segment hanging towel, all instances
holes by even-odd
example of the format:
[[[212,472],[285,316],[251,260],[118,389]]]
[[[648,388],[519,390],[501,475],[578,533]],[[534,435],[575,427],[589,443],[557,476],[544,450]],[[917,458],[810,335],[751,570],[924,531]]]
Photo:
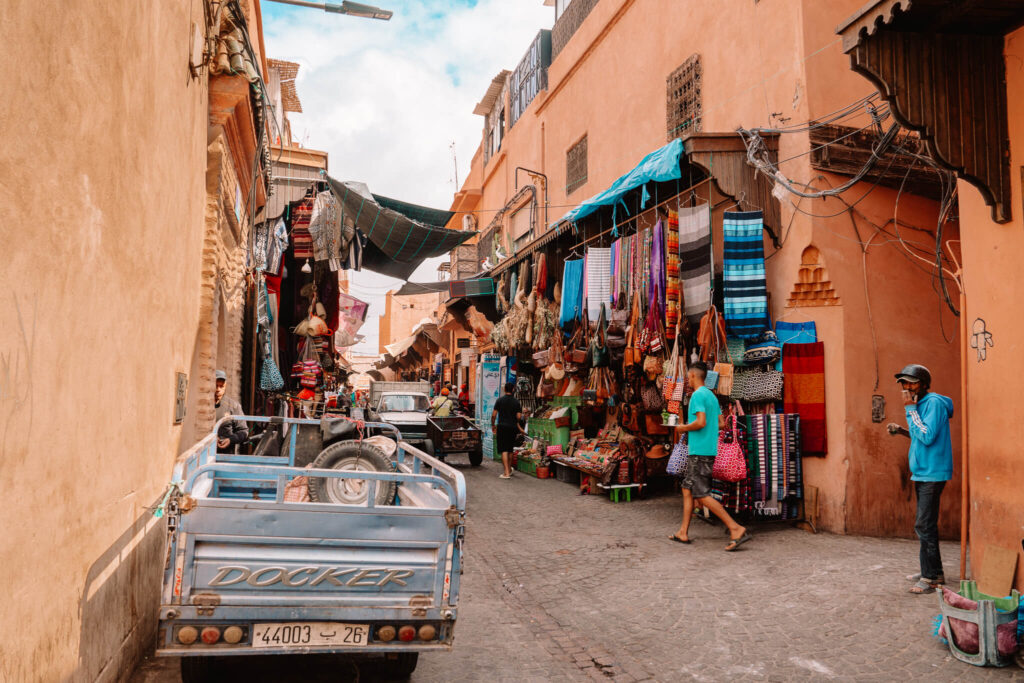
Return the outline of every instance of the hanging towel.
[[[611,268],[611,250],[607,248],[588,248],[586,262],[586,302],[589,321],[596,321],[600,315],[602,303],[607,307],[610,300]]]
[[[704,204],[690,208],[679,208],[679,276],[684,307],[683,313],[695,327],[711,305],[712,270],[711,255],[711,228],[709,204]]]
[[[798,413],[801,417],[801,449],[804,455],[825,456],[827,449],[824,362],[824,342],[808,343],[791,343],[786,345],[783,365],[784,369],[784,401],[786,413]]]
[[[725,212],[723,219],[724,252],[723,275],[723,286],[726,327],[729,336],[745,339],[755,338],[770,327],[768,315],[763,242],[763,215],[761,211],[745,212]]]
[[[582,302],[583,268],[584,263],[583,259],[565,260],[562,283],[562,294],[559,324],[563,327],[582,317]]]
[[[778,371],[783,371],[783,363],[784,347],[786,343],[813,343],[817,341],[815,321],[790,322],[782,321],[776,321],[775,332],[783,351],[774,368]]]

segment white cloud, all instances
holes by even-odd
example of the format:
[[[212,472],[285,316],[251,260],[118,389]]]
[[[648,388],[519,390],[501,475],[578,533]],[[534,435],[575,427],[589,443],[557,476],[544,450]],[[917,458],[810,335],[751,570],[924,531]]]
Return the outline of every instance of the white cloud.
[[[396,11],[392,21],[384,22],[264,3],[264,32],[268,56],[300,63],[297,88],[305,113],[290,115],[294,137],[305,146],[328,151],[331,175],[339,179],[364,181],[376,193],[440,208],[448,208],[455,190],[450,145],[454,141],[462,180],[481,137],[483,121],[471,111],[499,70],[514,68],[539,29],[550,28],[554,11],[539,0],[482,0],[472,3],[381,0],[375,4]],[[368,338],[356,351],[377,353],[378,315],[382,314],[383,293],[400,281],[365,271],[352,274],[353,294],[372,304],[363,332]],[[438,258],[425,262],[412,278],[421,281],[435,280]]]

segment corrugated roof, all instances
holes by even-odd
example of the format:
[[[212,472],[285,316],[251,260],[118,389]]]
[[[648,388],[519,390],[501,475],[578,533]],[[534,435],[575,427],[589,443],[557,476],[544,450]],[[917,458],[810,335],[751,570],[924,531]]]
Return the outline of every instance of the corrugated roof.
[[[492,81],[481,101],[476,106],[473,112],[474,114],[486,116],[492,111],[496,103],[498,97],[510,74],[510,70],[502,70]]]

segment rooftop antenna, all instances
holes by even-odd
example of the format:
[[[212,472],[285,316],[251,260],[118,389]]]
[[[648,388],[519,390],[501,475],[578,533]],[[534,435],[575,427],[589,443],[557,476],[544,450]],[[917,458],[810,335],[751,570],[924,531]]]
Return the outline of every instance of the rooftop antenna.
[[[451,152],[453,162],[454,182],[456,190],[457,192],[459,188],[457,164],[456,146],[456,142],[453,140],[449,145]]]
[[[305,0],[269,0],[274,2],[315,9],[319,9],[329,13],[336,13],[365,18],[376,19],[387,21],[392,18],[394,12],[369,5],[343,0],[341,4],[326,2],[312,2]]]

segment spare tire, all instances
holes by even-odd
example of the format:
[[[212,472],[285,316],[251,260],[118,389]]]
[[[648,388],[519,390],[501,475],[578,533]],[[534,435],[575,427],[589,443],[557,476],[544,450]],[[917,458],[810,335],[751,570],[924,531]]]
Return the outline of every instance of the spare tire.
[[[324,449],[313,462],[311,467],[315,469],[330,469],[357,472],[391,472],[395,470],[394,465],[380,448],[364,441],[341,441],[333,444]],[[311,501],[328,503],[360,505],[367,502],[370,484],[369,480],[332,477],[309,477],[309,493]],[[397,482],[377,480],[374,505],[388,505],[394,500]]]

